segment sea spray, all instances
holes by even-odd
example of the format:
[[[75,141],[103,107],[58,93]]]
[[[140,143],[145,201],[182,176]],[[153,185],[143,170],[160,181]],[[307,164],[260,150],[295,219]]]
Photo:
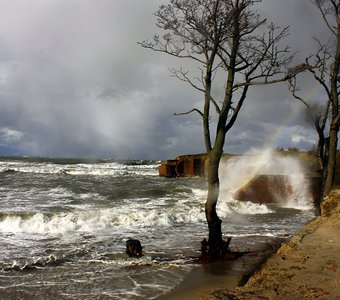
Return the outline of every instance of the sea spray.
[[[312,197],[308,187],[308,181],[298,158],[290,156],[283,156],[278,154],[271,150],[266,149],[256,153],[252,153],[241,156],[237,156],[221,162],[220,171],[220,180],[221,184],[220,195],[220,199],[218,207],[219,213],[223,216],[235,212],[242,214],[263,214],[273,212],[266,205],[247,202],[241,202],[233,197],[234,193],[248,183],[258,175],[281,175],[282,180],[286,181],[282,184],[289,190],[284,198],[273,190],[271,192],[274,197],[282,197],[275,200],[280,206],[298,209],[307,210],[312,209]]]

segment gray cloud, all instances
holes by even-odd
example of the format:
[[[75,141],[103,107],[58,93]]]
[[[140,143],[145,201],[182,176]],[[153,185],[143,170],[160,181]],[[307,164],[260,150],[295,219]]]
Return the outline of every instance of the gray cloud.
[[[197,115],[174,117],[173,112],[183,112],[195,107],[201,107],[202,96],[188,86],[169,76],[168,68],[179,64],[173,59],[141,48],[136,42],[151,37],[156,30],[153,13],[163,1],[117,0],[77,0],[73,1],[61,0],[40,1],[0,0],[0,155],[18,154],[25,155],[88,156],[163,159],[186,153],[204,151],[201,123]],[[225,151],[241,152],[270,143],[270,137],[276,135],[274,146],[290,147],[295,145],[307,148],[313,143],[314,133],[304,122],[300,104],[292,100],[284,85],[252,89],[246,103],[235,126],[227,136]],[[295,49],[304,49],[298,55],[297,59],[312,51],[313,42],[308,37],[322,32],[322,26],[314,20],[320,17],[308,0],[294,1],[264,0],[259,12],[283,26],[291,25],[291,34],[289,41]],[[293,116],[289,121],[287,116]]]

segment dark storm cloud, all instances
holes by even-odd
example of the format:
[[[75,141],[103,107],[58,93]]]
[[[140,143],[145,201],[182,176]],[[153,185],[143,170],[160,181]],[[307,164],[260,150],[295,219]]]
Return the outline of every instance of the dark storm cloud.
[[[99,156],[123,158],[167,158],[190,152],[204,152],[201,123],[197,115],[174,117],[173,112],[185,112],[194,107],[202,108],[202,96],[188,86],[169,76],[168,67],[179,65],[176,61],[160,54],[151,52],[140,47],[137,42],[151,37],[156,30],[153,13],[163,1],[157,0],[101,0],[97,1],[83,0],[33,0],[29,1],[11,0],[0,0],[0,154],[79,156]],[[293,101],[284,84],[275,86],[252,89],[233,131],[228,133],[225,150],[232,152],[241,152],[268,144],[286,146],[309,146],[313,141],[313,132],[304,122],[300,104]],[[288,39],[294,50],[303,49],[298,55],[297,60],[312,52],[313,41],[308,37],[322,33],[322,28],[316,20],[320,17],[308,0],[294,1],[264,0],[258,12],[282,26],[291,25],[291,35]],[[283,125],[287,115],[296,116]]]

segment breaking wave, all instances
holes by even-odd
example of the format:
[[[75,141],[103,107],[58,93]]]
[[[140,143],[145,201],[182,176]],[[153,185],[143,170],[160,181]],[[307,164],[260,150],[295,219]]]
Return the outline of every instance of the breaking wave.
[[[4,266],[0,269],[3,271],[30,271],[40,269],[44,267],[51,266],[57,266],[67,261],[68,260],[64,257],[59,257],[52,255],[49,256],[36,258],[29,261],[22,261],[14,260],[11,266]]]
[[[108,229],[113,231],[117,230],[121,232],[153,227],[169,227],[184,223],[195,223],[204,222],[204,213],[200,207],[194,207],[190,208],[182,207],[174,207],[176,208],[142,210],[138,208],[132,209],[128,211],[124,208],[103,209],[95,211],[90,210],[86,211],[59,213],[51,215],[41,213],[27,214],[13,214],[9,213],[0,215],[0,232],[5,233],[19,233],[40,234],[59,235],[74,232],[93,232]]]

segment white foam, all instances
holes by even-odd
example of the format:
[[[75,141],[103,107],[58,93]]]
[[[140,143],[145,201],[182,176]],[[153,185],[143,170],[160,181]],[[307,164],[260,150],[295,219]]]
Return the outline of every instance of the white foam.
[[[224,217],[225,217],[230,214],[235,214],[235,213],[247,215],[264,214],[274,213],[274,211],[268,208],[267,205],[263,204],[258,204],[247,201],[239,201],[232,198],[226,199],[222,196],[219,201],[217,205],[217,212],[219,216]]]
[[[45,163],[31,162],[29,163],[17,161],[0,161],[0,172],[4,172],[10,170],[17,172],[25,173],[48,174],[58,174],[60,173],[70,175],[82,175],[105,176],[118,176],[126,174],[135,175],[147,175],[154,176],[158,175],[157,168],[157,164],[143,165],[126,165],[114,162],[112,163],[97,163],[93,164],[89,163],[87,164],[83,163],[77,164],[61,164]]]
[[[229,206],[231,210],[240,214],[248,214],[252,215],[257,214],[265,214],[274,213],[274,211],[270,209],[264,204],[258,204],[247,201],[243,202],[235,200],[229,204]]]
[[[114,208],[94,209],[94,207],[82,205],[82,209],[72,212],[57,213],[51,216],[45,215],[41,212],[30,215],[9,215],[4,217],[0,222],[0,232],[5,233],[20,233],[41,234],[60,235],[72,232],[87,232],[92,233],[97,231],[106,230],[130,231],[142,228],[156,227],[169,227],[175,224],[204,222],[204,212],[199,205],[188,206],[179,202],[173,207],[164,209],[156,207],[154,203],[135,203],[131,200],[129,204]]]
[[[239,238],[246,237],[277,237],[277,234],[275,234],[267,232],[262,232],[260,233],[237,233],[239,234],[232,233],[228,233],[228,236],[231,237],[241,237]]]
[[[235,211],[242,214],[264,214],[273,212],[265,205],[261,205],[247,202],[239,202],[233,199],[233,194],[244,185],[257,175],[286,175],[288,185],[292,187],[292,192],[290,196],[284,199],[277,199],[281,206],[306,210],[312,209],[313,202],[303,170],[298,159],[294,157],[279,156],[270,150],[265,150],[259,153],[250,155],[246,155],[229,159],[226,164],[221,163],[220,170],[221,188],[220,199],[218,206],[220,212],[224,215]],[[275,190],[273,194],[275,197]]]
[[[196,198],[197,197],[199,199],[206,198],[208,193],[207,189],[201,189],[195,188],[197,189],[192,189],[192,191]]]

